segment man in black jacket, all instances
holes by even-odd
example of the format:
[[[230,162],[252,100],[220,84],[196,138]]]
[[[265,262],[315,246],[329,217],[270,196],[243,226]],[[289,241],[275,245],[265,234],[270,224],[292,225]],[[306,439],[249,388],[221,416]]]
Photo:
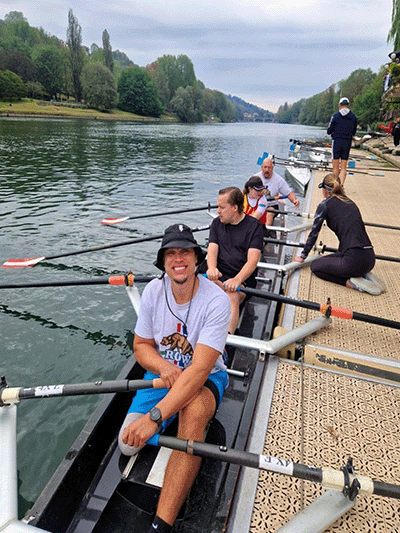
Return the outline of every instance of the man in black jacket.
[[[352,141],[357,129],[357,120],[355,115],[349,108],[349,102],[348,98],[344,97],[339,100],[339,111],[332,116],[327,132],[333,138],[332,149],[332,161],[333,173],[340,178],[342,185],[344,185],[347,173],[347,165]]]

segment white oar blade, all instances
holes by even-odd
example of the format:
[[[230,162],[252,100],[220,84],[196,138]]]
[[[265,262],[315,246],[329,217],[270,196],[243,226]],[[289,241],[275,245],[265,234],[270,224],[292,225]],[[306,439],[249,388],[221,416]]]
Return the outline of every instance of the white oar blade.
[[[104,218],[101,222],[101,224],[106,225],[111,225],[120,223],[125,221],[129,219],[129,217],[106,217],[108,218]]]
[[[39,257],[24,259],[11,259],[6,261],[2,266],[2,268],[12,268],[31,267],[35,265],[39,262],[45,259],[44,255],[43,257]]]

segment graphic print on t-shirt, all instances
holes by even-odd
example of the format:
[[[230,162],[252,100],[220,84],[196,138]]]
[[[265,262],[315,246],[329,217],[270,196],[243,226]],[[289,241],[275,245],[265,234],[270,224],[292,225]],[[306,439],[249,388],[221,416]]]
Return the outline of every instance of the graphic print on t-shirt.
[[[162,355],[165,359],[178,366],[181,368],[185,368],[191,363],[191,359],[193,354],[193,350],[192,346],[188,340],[185,336],[178,332],[175,332],[171,334],[162,338],[161,343],[162,346],[169,346]],[[176,329],[180,330],[180,327]]]

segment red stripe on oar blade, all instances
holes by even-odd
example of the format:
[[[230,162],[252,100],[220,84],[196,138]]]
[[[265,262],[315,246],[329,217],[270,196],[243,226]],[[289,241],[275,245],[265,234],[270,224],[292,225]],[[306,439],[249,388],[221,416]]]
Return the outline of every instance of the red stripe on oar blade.
[[[35,265],[39,262],[46,258],[43,256],[44,257],[39,257],[24,259],[11,259],[6,261],[2,266],[2,268],[14,268],[27,267],[31,267]]]
[[[108,225],[118,224],[119,223],[125,221],[129,219],[129,217],[119,217],[121,218],[113,217],[107,217],[109,218],[104,218],[101,222],[101,224]]]

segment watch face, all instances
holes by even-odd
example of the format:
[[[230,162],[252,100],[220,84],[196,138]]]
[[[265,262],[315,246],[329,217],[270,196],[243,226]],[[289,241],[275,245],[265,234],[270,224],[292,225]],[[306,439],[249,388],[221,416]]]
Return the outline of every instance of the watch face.
[[[159,409],[156,407],[155,407],[150,410],[150,417],[152,421],[156,422],[158,426],[162,423],[162,417],[160,409]]]

